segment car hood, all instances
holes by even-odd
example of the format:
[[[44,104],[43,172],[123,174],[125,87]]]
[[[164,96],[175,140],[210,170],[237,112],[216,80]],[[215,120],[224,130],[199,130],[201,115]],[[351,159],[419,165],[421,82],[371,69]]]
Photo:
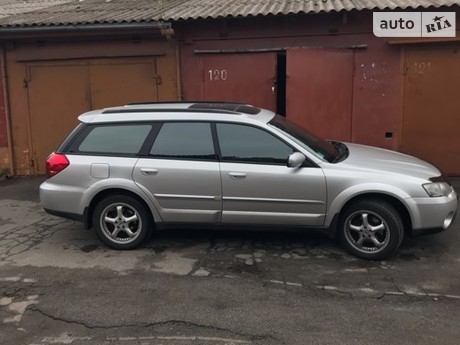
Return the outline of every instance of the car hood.
[[[397,152],[379,148],[368,146],[349,143],[344,143],[347,147],[349,151],[349,155],[345,160],[340,163],[347,166],[352,167],[369,170],[374,170],[379,172],[408,175],[425,179],[432,177],[438,176],[442,173],[435,166],[418,158],[412,156]]]

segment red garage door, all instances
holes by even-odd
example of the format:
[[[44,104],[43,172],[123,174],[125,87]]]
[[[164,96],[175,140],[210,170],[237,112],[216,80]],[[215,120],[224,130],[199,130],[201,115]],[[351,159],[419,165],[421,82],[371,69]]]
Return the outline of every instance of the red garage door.
[[[459,47],[445,48],[436,47],[436,49],[419,49],[407,50],[405,65],[403,139],[403,151],[417,156],[433,163],[449,174],[460,175],[460,108],[458,99],[460,82],[460,56]]]
[[[346,141],[351,141],[352,111],[353,69],[353,51],[341,49],[308,49],[291,49],[287,50],[286,105],[286,115],[288,119],[325,138]]]
[[[202,55],[203,87],[204,100],[237,101],[276,111],[276,91],[274,87],[276,78],[276,53],[251,53],[208,55]]]

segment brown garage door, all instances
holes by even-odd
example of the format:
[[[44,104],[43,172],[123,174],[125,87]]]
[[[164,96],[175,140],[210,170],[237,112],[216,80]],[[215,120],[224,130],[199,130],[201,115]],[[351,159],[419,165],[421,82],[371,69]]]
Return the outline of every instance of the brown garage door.
[[[31,141],[32,163],[36,174],[43,174],[45,170],[45,159],[57,146],[64,137],[77,123],[77,115],[90,109],[90,99],[87,88],[88,82],[87,65],[62,65],[60,66],[34,66],[29,69],[28,97],[29,105]]]
[[[28,99],[29,103],[31,147],[34,174],[41,174],[45,172],[45,159],[60,143],[68,132],[77,124],[77,116],[87,110],[141,101],[158,101],[158,85],[162,79],[156,73],[155,63],[156,58],[144,58],[91,60],[61,63],[28,64],[29,77],[28,86]]]
[[[276,53],[271,52],[267,53],[244,53],[238,54],[202,55],[203,85],[203,94],[205,100],[236,101],[250,104],[272,110],[276,110],[276,95],[274,85],[276,74]]]
[[[103,60],[90,63],[89,68],[91,88],[91,107],[94,109],[111,106],[125,104],[131,102],[154,101],[158,101],[158,93],[157,84],[160,80],[156,73],[154,60],[124,61],[111,61]]]
[[[286,102],[286,115],[288,119],[325,138],[347,141],[351,141],[352,111],[353,69],[353,51],[341,49],[289,49],[287,53]]]
[[[460,106],[458,101],[460,84],[460,47],[444,48],[437,47],[436,49],[410,49],[406,51],[404,89],[404,111],[402,147],[404,152],[418,156],[433,163],[449,174],[460,174]]]

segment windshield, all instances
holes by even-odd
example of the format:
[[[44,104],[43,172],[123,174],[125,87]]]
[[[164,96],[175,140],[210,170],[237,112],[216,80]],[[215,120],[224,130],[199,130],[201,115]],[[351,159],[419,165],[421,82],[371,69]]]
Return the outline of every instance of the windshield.
[[[310,152],[319,158],[331,162],[337,162],[342,153],[339,147],[344,144],[327,141],[312,134],[306,130],[296,125],[280,115],[276,115],[268,124],[276,128]]]

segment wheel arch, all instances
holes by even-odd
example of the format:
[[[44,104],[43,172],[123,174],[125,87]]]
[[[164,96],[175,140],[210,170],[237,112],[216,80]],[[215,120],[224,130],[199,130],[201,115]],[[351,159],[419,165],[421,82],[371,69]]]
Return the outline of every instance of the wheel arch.
[[[398,198],[396,196],[380,192],[365,192],[353,196],[348,199],[340,208],[334,211],[335,216],[331,224],[334,227],[332,232],[334,237],[338,236],[337,235],[337,226],[339,222],[338,220],[345,209],[354,203],[363,200],[378,200],[383,201],[391,205],[400,215],[403,223],[404,229],[405,234],[409,235],[411,233],[412,225],[412,219],[409,210],[405,204]]]
[[[86,230],[92,228],[93,224],[93,216],[94,210],[97,204],[102,200],[107,197],[111,195],[122,195],[129,196],[135,199],[143,205],[150,216],[153,223],[155,222],[155,216],[151,208],[145,200],[137,194],[133,192],[126,189],[120,188],[110,188],[99,191],[96,195],[94,195],[85,211],[84,222]]]

